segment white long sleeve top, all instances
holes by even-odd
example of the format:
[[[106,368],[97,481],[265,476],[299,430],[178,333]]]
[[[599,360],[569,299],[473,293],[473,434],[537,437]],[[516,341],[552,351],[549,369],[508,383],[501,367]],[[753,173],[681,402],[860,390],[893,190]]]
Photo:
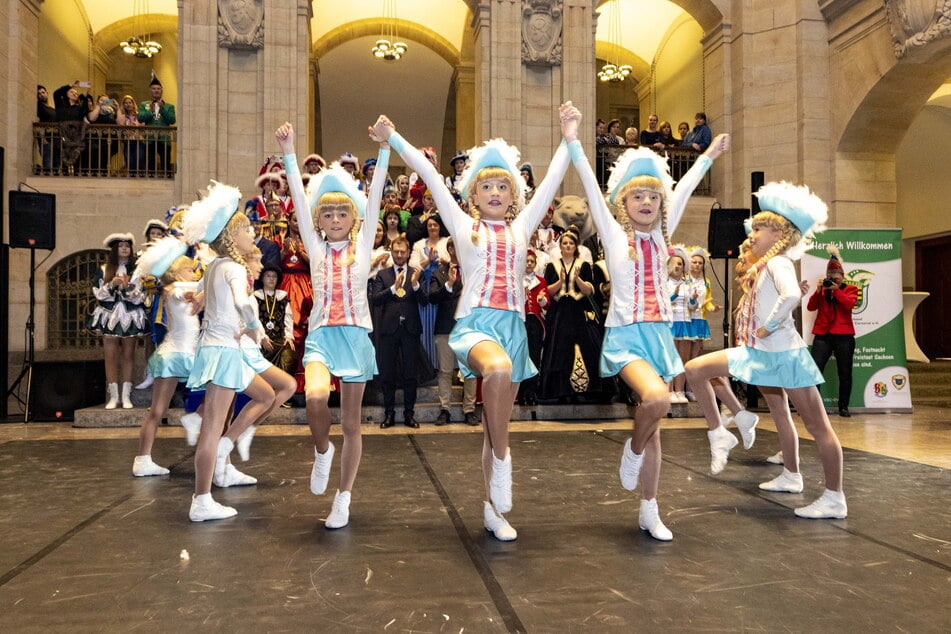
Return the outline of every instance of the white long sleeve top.
[[[284,155],[284,165],[300,229],[301,238],[310,257],[311,280],[313,291],[313,307],[309,319],[309,330],[313,331],[322,326],[354,325],[372,332],[372,325],[367,294],[367,280],[370,274],[373,245],[376,228],[375,215],[368,221],[364,217],[356,239],[353,263],[345,265],[349,240],[333,243],[326,242],[315,229],[311,201],[307,198],[295,155]],[[380,149],[377,164],[368,194],[367,210],[379,209],[388,169],[389,150]]]
[[[670,254],[659,223],[649,234],[636,234],[640,237],[649,238],[650,268],[652,272],[652,283],[645,284],[646,258],[642,256],[643,250],[639,248],[639,257],[633,261],[629,256],[629,236],[611,213],[590,164],[582,151],[572,150],[572,159],[585,190],[591,214],[604,248],[605,259],[612,282],[611,296],[605,326],[610,327],[623,326],[642,321],[672,321],[672,310],[668,291],[666,262]],[[672,235],[681,220],[691,194],[712,164],[712,160],[706,155],[700,155],[690,169],[676,185],[668,202],[667,217],[668,233]],[[654,299],[659,310],[659,319],[654,318],[643,309],[654,304]]]
[[[753,290],[742,298],[738,311],[737,326],[737,344],[754,348],[768,352],[778,352],[801,348],[806,345],[796,329],[792,313],[801,300],[801,291],[793,262],[783,255],[777,255],[768,260],[765,266],[758,276]],[[763,338],[755,337],[755,331],[763,326],[772,334]]]
[[[163,289],[166,313],[168,321],[166,334],[155,351],[163,355],[175,353],[195,354],[200,330],[200,323],[197,315],[192,314],[192,306],[185,298],[186,292],[195,292],[198,286],[198,282],[186,282],[178,281],[168,286]]]
[[[420,151],[395,132],[389,137],[389,144],[424,181],[428,184],[442,219],[453,240],[463,278],[463,290],[458,302],[455,316],[458,320],[468,315],[477,307],[489,307],[518,312],[524,321],[525,315],[525,294],[522,282],[527,251],[534,228],[541,222],[567,170],[569,158],[567,147],[562,143],[553,157],[545,177],[537,187],[531,200],[511,223],[482,220],[477,227],[473,218],[461,209],[452,196],[443,179]],[[475,230],[479,237],[478,244],[474,243],[471,234]]]
[[[250,297],[248,283],[248,274],[246,268],[228,257],[218,257],[208,267],[199,284],[199,290],[204,290],[205,298],[205,305],[201,345],[206,346],[239,347],[238,336],[244,328],[255,332],[251,335],[254,340],[259,342],[264,335],[263,326],[258,322],[257,310]]]

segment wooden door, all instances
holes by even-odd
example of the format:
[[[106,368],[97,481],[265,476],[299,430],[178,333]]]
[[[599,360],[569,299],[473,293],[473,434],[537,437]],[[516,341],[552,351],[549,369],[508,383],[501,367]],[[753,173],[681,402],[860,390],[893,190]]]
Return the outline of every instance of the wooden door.
[[[951,314],[951,249],[951,236],[919,241],[916,245],[916,290],[931,293],[918,307],[915,321],[916,337],[922,350],[930,359],[943,358],[951,358],[951,326],[948,322],[948,318]]]

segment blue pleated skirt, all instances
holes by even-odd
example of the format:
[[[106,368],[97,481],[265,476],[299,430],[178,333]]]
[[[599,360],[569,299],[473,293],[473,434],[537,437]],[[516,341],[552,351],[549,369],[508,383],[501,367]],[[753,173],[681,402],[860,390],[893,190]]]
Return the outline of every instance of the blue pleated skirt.
[[[187,386],[192,389],[203,388],[208,383],[238,391],[245,391],[255,377],[255,371],[245,362],[240,349],[236,347],[214,346],[205,346],[199,345],[194,364],[188,379]]]
[[[260,374],[274,366],[263,356],[260,348],[242,347],[241,350],[244,361],[253,369],[256,374]]]
[[[458,321],[450,334],[448,342],[456,356],[464,378],[473,378],[477,376],[467,364],[470,350],[477,344],[486,341],[494,341],[508,354],[512,364],[512,382],[520,382],[537,375],[538,371],[529,356],[527,337],[525,324],[518,312],[479,307]]]
[[[778,352],[769,352],[744,346],[726,349],[729,371],[732,376],[748,384],[760,386],[786,388],[793,389],[818,385],[824,383],[824,378],[810,355],[808,348],[804,347]]]
[[[674,321],[671,325],[671,331],[674,339],[690,339],[694,338],[690,321]]]
[[[187,379],[194,364],[195,355],[190,353],[174,352],[163,354],[156,352],[150,356],[147,366],[147,374],[155,378],[176,378]]]
[[[326,366],[331,374],[344,382],[361,383],[369,382],[378,371],[375,351],[367,330],[358,326],[324,326],[311,331],[307,335],[302,363],[306,367],[309,363],[318,362]]]
[[[693,337],[698,340],[707,340],[711,339],[711,334],[708,321],[705,319],[693,319],[691,322],[691,326]]]
[[[629,363],[639,360],[647,361],[664,381],[668,381],[685,371],[675,346],[670,326],[667,322],[645,322],[606,328],[600,360],[599,369],[602,377],[615,376]]]

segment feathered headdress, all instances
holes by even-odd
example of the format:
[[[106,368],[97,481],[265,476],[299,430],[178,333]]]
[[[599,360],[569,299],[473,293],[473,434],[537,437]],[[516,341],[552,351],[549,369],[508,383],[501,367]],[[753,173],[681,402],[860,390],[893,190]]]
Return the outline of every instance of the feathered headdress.
[[[520,156],[519,150],[502,139],[492,139],[479,146],[468,150],[469,161],[461,175],[461,183],[459,189],[463,196],[468,198],[471,185],[478,172],[484,168],[491,167],[497,167],[505,170],[511,174],[517,191],[516,199],[519,210],[524,206],[526,185],[519,168]]]
[[[237,188],[214,181],[212,181],[205,196],[200,200],[193,203],[186,212],[184,223],[184,234],[188,244],[197,244],[201,242],[211,243],[219,236],[233,215],[238,212],[238,206],[241,196],[240,192]]]
[[[103,246],[108,249],[111,249],[113,244],[117,242],[129,242],[134,248],[134,236],[130,233],[111,233],[103,241]]]
[[[171,236],[167,236],[152,243],[138,259],[135,277],[140,277],[150,275],[159,278],[164,275],[175,261],[186,253],[187,246],[183,241]]]
[[[710,260],[710,254],[708,250],[701,246],[690,246],[686,248],[690,258],[695,257],[699,257],[703,258],[705,264]]]
[[[682,244],[675,244],[670,247],[670,255],[677,256],[681,258],[685,266],[688,262],[688,249]]]
[[[305,166],[309,163],[314,162],[323,170],[326,166],[326,162],[324,158],[319,154],[313,153],[306,156],[303,162]]]
[[[839,248],[834,244],[831,243],[825,248],[830,255],[830,259],[827,264],[826,271],[826,276],[836,273],[840,273],[844,275],[844,267],[841,258],[841,254]]]
[[[326,193],[334,192],[341,193],[349,197],[356,206],[359,219],[365,219],[367,198],[357,187],[357,183],[349,173],[343,168],[339,162],[334,162],[331,166],[312,176],[307,186],[306,192],[310,211],[312,214],[317,205],[321,196]]]
[[[772,211],[785,218],[801,232],[802,239],[798,245],[790,245],[786,252],[787,257],[794,260],[799,258],[812,244],[815,234],[825,230],[828,217],[828,209],[825,203],[805,186],[798,186],[788,182],[783,181],[766,183],[756,193],[761,211]]]
[[[622,186],[635,177],[645,175],[654,177],[661,181],[668,199],[672,196],[674,181],[670,174],[668,159],[645,147],[640,147],[635,149],[628,149],[619,156],[611,172],[608,182],[609,202],[615,205],[617,195]]]

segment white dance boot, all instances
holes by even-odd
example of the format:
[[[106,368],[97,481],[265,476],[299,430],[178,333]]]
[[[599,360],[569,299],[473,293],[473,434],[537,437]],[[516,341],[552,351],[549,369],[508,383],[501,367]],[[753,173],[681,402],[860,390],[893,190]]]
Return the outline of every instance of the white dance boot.
[[[118,389],[118,385],[115,383],[111,383],[107,385],[107,401],[105,405],[105,409],[110,410],[117,408],[119,398]]]
[[[122,385],[122,407],[125,409],[130,409],[134,407],[131,401],[132,382],[124,382]]]

